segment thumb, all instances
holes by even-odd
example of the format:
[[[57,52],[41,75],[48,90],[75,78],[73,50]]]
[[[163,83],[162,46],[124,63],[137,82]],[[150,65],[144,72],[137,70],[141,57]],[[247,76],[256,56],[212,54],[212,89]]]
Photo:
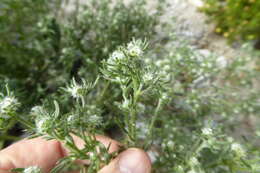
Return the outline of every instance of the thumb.
[[[145,173],[150,173],[151,171],[151,162],[148,155],[143,151],[144,150],[133,148],[131,148],[123,152],[108,165],[103,168],[103,169],[98,172],[100,173]]]

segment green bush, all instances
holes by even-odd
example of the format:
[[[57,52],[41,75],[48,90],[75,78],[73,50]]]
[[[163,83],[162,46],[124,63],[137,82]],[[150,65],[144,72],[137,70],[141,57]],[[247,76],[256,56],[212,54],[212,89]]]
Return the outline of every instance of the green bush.
[[[204,12],[210,17],[210,20],[216,24],[216,32],[221,34],[226,37],[231,41],[242,39],[245,40],[260,40],[260,1],[256,0],[205,0],[205,5],[200,9]]]
[[[120,1],[102,0],[98,1],[93,0],[87,5],[79,6],[69,15],[65,17],[61,7],[61,2],[57,1],[50,3],[46,1],[21,0],[7,0],[0,2],[0,7],[9,13],[1,13],[2,19],[0,24],[4,26],[16,26],[23,29],[16,31],[11,29],[1,30],[1,47],[0,57],[2,62],[0,66],[1,83],[0,102],[0,141],[18,138],[11,135],[8,131],[18,122],[32,137],[43,136],[48,140],[55,139],[64,143],[71,154],[61,160],[52,171],[61,172],[74,167],[76,159],[90,160],[90,164],[80,168],[87,169],[91,173],[97,172],[100,168],[106,164],[118,153],[108,154],[107,148],[100,144],[94,137],[97,134],[109,135],[123,144],[122,150],[129,147],[140,147],[149,153],[153,162],[153,172],[166,173],[172,172],[181,173],[212,173],[259,172],[260,152],[259,148],[260,126],[252,126],[249,135],[235,135],[240,131],[246,132],[248,129],[239,128],[245,123],[243,119],[259,118],[259,88],[255,87],[259,78],[259,63],[258,54],[245,47],[245,57],[241,56],[228,61],[225,57],[215,55],[207,50],[199,50],[179,39],[178,35],[170,32],[167,36],[167,40],[160,38],[156,31],[156,26],[167,31],[165,24],[159,23],[165,2],[159,1],[155,15],[150,14],[145,1],[134,0],[127,6]],[[80,137],[88,144],[82,149],[78,149],[73,142],[72,135]],[[22,172],[41,172],[37,167],[16,170]],[[16,35],[21,35],[23,39],[13,40]],[[36,6],[30,9],[25,2]],[[102,158],[97,149],[106,157]]]
[[[145,8],[146,1],[134,1],[127,6],[119,0],[113,5],[112,0],[90,1],[85,5],[80,5],[78,9],[74,10],[73,14],[67,15],[61,7],[63,2],[58,0],[50,2],[46,0],[35,1],[33,0],[5,0],[0,3],[1,12],[0,10],[0,53],[0,79],[9,78],[16,84],[16,90],[19,85],[29,105],[46,95],[46,93],[51,93],[57,89],[56,83],[65,82],[73,77],[77,77],[80,73],[93,79],[98,75],[97,67],[103,58],[108,57],[109,53],[118,46],[128,42],[134,37],[142,37],[151,40],[155,32],[155,27],[158,23],[158,17],[162,10],[159,4],[156,14],[148,14],[148,9]]]

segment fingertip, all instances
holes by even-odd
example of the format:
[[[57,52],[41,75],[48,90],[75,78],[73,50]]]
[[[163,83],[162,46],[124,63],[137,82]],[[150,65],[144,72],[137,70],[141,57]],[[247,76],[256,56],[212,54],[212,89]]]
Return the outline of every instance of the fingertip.
[[[119,156],[113,160],[110,164],[104,167],[99,173],[112,173],[110,172],[117,173],[150,173],[151,171],[151,161],[147,153],[140,149],[136,148],[131,148],[119,154]]]
[[[119,158],[119,162],[118,162],[120,173],[150,173],[151,171],[151,161],[147,153],[140,149],[136,148],[130,148],[122,153]]]

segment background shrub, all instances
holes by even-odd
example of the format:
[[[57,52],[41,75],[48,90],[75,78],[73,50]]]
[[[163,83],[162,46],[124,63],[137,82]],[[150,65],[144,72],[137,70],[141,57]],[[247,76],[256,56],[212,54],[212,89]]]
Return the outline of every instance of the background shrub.
[[[0,3],[1,12],[0,13],[0,32],[1,36],[0,41],[0,49],[1,53],[0,60],[0,77],[3,79],[7,78],[15,82],[16,89],[21,90],[28,104],[34,103],[47,93],[51,93],[57,89],[56,83],[64,82],[76,76],[80,73],[91,78],[96,78],[98,72],[96,66],[114,50],[118,46],[128,42],[134,37],[142,37],[151,40],[155,31],[155,27],[158,23],[159,10],[152,16],[145,7],[146,1],[134,1],[127,6],[121,1],[112,2],[111,0],[91,1],[87,4],[78,6],[79,8],[69,15],[65,15],[64,9],[61,9],[65,1],[56,0],[51,2],[44,0],[37,1],[29,0],[24,0],[20,1],[16,0],[5,0]]]
[[[260,27],[260,2],[256,0],[205,0],[205,5],[200,9],[204,12],[209,16],[210,20],[216,24],[216,32],[221,34],[226,37],[231,41],[240,39],[247,40],[260,40],[260,31],[259,33]]]

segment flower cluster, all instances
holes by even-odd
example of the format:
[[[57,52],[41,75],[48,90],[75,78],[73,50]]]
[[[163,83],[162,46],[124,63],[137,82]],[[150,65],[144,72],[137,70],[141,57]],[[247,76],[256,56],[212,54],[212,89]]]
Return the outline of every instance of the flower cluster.
[[[2,93],[0,93],[0,129],[6,128],[6,127],[11,119],[13,119],[20,104],[17,99],[17,98],[14,97],[12,93],[11,94],[9,90],[7,85],[6,87],[7,93],[7,95],[5,95]]]
[[[107,60],[103,62],[104,66],[103,70],[102,71],[104,75],[104,77],[118,83],[126,83],[130,81],[133,77],[137,79],[140,75],[140,69],[143,65],[141,59],[143,55],[143,51],[147,46],[146,42],[142,42],[141,40],[134,40],[128,44],[126,48],[122,47],[120,47],[110,55],[110,56]]]
[[[75,79],[76,78],[73,78],[71,84],[64,90],[69,93],[70,93],[71,96],[78,99],[79,98],[84,97],[88,92],[88,91],[92,89],[93,85],[89,83],[87,83],[83,78],[82,80],[82,84],[78,84]]]
[[[25,168],[23,171],[23,173],[41,173],[41,169],[39,167],[35,166],[30,166],[32,167]]]

